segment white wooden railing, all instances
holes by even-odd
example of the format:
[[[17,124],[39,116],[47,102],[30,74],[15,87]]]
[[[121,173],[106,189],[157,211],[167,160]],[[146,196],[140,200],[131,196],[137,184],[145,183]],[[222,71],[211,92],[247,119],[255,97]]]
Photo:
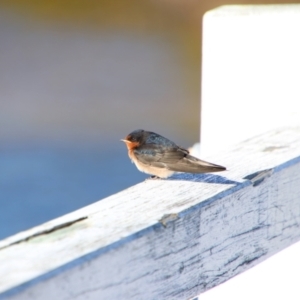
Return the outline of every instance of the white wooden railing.
[[[257,264],[300,239],[300,116],[299,112],[300,94],[300,38],[295,42],[296,32],[300,37],[300,5],[285,6],[236,6],[222,7],[207,14],[204,19],[202,142],[203,158],[227,167],[228,171],[217,174],[192,175],[188,174],[178,174],[166,180],[148,180],[96,203],[27,231],[18,234],[0,242],[0,299],[189,299],[227,280]],[[279,51],[276,42],[285,44]]]

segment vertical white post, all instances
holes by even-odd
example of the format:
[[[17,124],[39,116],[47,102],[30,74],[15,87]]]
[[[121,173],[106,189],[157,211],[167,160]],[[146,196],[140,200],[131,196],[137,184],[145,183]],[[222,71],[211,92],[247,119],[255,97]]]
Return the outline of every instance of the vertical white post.
[[[205,14],[203,22],[203,51],[202,78],[201,151],[204,156],[211,153],[220,151],[228,146],[262,133],[282,124],[286,123],[287,118],[291,120],[300,117],[300,4],[290,5],[255,5],[223,6]]]

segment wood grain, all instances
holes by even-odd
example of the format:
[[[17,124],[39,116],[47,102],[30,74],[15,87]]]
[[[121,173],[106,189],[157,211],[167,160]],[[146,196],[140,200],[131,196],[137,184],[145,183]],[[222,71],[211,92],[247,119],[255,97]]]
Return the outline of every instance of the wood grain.
[[[300,126],[275,130],[245,142],[212,158],[205,158],[227,167],[228,171],[217,174],[192,175],[188,174],[178,174],[166,180],[149,180],[67,215],[9,238],[0,242],[0,299],[183,299],[187,299],[223,282],[256,264],[300,239]]]

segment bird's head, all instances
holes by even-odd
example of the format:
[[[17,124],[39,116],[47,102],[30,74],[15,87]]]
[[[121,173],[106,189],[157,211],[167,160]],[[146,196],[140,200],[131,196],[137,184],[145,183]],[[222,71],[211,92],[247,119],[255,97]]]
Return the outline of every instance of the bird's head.
[[[147,135],[145,130],[135,130],[129,134],[123,139],[120,140],[124,142],[129,150],[136,148],[143,144]]]

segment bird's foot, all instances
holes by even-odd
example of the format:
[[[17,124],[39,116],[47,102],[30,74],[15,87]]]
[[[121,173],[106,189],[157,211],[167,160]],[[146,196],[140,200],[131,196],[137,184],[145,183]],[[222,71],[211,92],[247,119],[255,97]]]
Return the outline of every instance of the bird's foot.
[[[155,180],[162,179],[160,177],[153,175],[148,178],[145,180]]]

